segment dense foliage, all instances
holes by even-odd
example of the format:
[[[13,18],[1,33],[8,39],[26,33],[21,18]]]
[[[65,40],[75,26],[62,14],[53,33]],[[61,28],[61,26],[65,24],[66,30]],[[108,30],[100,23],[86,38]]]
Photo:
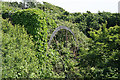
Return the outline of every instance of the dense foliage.
[[[24,10],[20,10],[16,12],[13,14],[12,13],[11,20],[13,24],[17,24],[24,25],[28,33],[29,34],[33,35],[33,39],[34,38],[37,50],[39,50],[42,54],[43,51],[40,50],[44,50],[44,52],[46,51],[47,47],[47,25],[44,12],[40,10],[30,9],[26,9]]]
[[[102,12],[94,13],[90,13],[92,12],[88,11],[85,13],[70,13],[59,7],[46,2],[42,4],[38,2],[34,3],[35,2],[30,2],[26,3],[26,8],[21,1],[20,3],[14,2],[3,2],[2,9],[2,27],[1,25],[2,31],[2,48],[1,46],[2,54],[2,62],[3,60],[2,66],[3,64],[2,78],[68,78],[91,79],[119,79],[120,77],[120,73],[119,75],[120,70],[119,65],[120,67],[120,14],[118,13]],[[72,34],[68,31],[63,29],[59,31],[55,34],[55,36],[52,41],[50,46],[48,46],[48,42],[52,33],[57,27],[62,26],[66,26],[75,34],[76,42]]]
[[[50,63],[49,59],[46,55],[44,52],[44,54],[40,52],[36,51],[36,49],[35,49],[33,40],[32,36],[29,36],[26,31],[24,27],[17,25],[13,26],[11,23],[6,20],[3,20],[2,25],[2,36],[5,36],[2,39],[2,46],[1,51],[2,49],[2,56],[3,54],[2,58],[3,64],[1,65],[5,67],[3,67],[2,76],[4,78],[10,78],[8,77],[14,78],[18,78],[22,77],[29,78],[34,78],[32,77],[40,78],[38,77],[42,78],[46,77],[53,76],[52,70],[52,66],[49,64],[46,63]]]

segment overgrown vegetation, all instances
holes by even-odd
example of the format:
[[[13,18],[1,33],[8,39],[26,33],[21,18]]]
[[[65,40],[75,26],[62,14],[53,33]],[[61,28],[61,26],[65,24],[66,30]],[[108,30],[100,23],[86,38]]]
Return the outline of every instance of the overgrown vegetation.
[[[91,13],[92,12],[88,11],[85,13],[70,13],[59,7],[46,2],[41,3],[37,2],[38,3],[29,2],[25,5],[27,5],[26,10],[24,7],[22,2],[19,3],[15,2],[3,2],[2,5],[2,19],[2,24],[1,28],[2,32],[2,45],[1,49],[2,53],[2,64],[3,68],[2,73],[2,78],[39,78],[43,79],[50,78],[66,78],[70,79],[74,78],[85,79],[120,79],[120,73],[119,75],[120,70],[119,65],[120,67],[120,14],[116,13],[105,12]],[[50,46],[48,46],[48,42],[52,33],[57,27],[62,26],[66,26],[70,29],[71,29],[74,34],[77,40],[76,43],[73,36],[69,31],[65,30],[62,30],[58,31],[56,35],[52,41]]]

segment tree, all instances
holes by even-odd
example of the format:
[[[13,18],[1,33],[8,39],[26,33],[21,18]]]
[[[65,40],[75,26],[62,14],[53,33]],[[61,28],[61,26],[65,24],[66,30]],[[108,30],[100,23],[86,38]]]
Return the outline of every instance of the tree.
[[[37,1],[35,0],[23,0],[23,8],[24,8],[28,7],[26,6],[27,2],[31,2],[35,3]]]

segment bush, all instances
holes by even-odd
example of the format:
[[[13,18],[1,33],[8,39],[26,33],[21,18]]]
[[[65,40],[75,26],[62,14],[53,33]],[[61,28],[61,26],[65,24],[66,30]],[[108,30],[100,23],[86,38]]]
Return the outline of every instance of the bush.
[[[11,17],[11,20],[13,24],[17,24],[24,25],[29,35],[30,33],[33,37],[38,51],[41,51],[39,52],[44,53],[46,51],[47,47],[47,34],[48,36],[47,29],[48,31],[47,26],[45,14],[42,10],[38,9],[22,9],[24,10],[19,10],[14,13]]]
[[[99,30],[91,29],[90,33],[89,31],[91,37],[92,37],[93,41],[92,39],[90,43],[92,45],[90,46],[88,51],[84,52],[84,54],[80,55],[81,59],[80,57],[79,63],[80,71],[81,75],[85,77],[85,78],[100,79],[118,79],[119,77],[119,73],[118,75],[119,70],[120,62],[119,64],[120,58],[119,59],[120,55],[120,48],[119,50],[120,44],[119,45],[120,41],[120,35],[119,30],[120,32],[120,27],[116,25],[117,26],[111,27],[108,29],[106,28],[106,24],[103,24],[100,28]]]
[[[19,26],[17,25],[13,26],[11,23],[6,20],[3,20],[2,25],[2,50],[1,48],[2,52],[2,56],[3,54],[2,58],[3,64],[1,65],[5,67],[3,67],[2,76],[3,78],[7,78],[12,77],[10,78],[26,77],[30,77],[30,74],[32,78],[34,76],[38,76],[37,70],[38,66],[38,58],[34,55],[36,55],[36,53],[34,49],[34,45],[32,41],[32,37],[29,38],[29,37],[26,32],[24,28],[24,27]],[[35,75],[31,75],[33,74]]]
[[[1,47],[2,53],[2,62],[3,60],[2,66],[4,66],[3,69],[2,74],[2,78],[47,78],[54,77],[55,74],[54,74],[52,66],[52,62],[54,62],[57,54],[54,55],[50,54],[54,52],[51,50],[45,53],[44,54],[40,52],[35,50],[34,44],[32,36],[28,35],[24,27],[22,26],[17,25],[13,26],[11,23],[6,20],[3,20],[2,25],[2,49]]]

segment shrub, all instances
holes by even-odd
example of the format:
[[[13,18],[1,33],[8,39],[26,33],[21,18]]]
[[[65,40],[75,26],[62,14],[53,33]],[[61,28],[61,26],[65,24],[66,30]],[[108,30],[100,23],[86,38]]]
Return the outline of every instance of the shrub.
[[[4,63],[1,65],[5,67],[3,67],[2,76],[3,78],[7,78],[12,77],[10,78],[26,77],[30,77],[30,74],[32,78],[34,76],[38,76],[37,70],[38,66],[38,59],[35,55],[36,53],[34,49],[34,45],[32,41],[32,37],[30,37],[28,36],[26,31],[25,31],[24,27],[19,26],[17,25],[13,26],[11,23],[6,20],[3,20],[2,25],[2,49],[1,47],[2,53],[2,62]],[[31,75],[33,74],[35,75]]]
[[[19,10],[14,13],[11,17],[11,20],[13,24],[17,24],[24,25],[29,35],[30,34],[33,36],[34,40],[34,41],[36,45],[37,50],[41,52],[42,53],[44,53],[46,51],[47,47],[47,34],[48,36],[47,29],[48,31],[47,26],[45,14],[42,10],[38,9],[22,9],[24,10]]]
[[[55,56],[53,57],[51,56],[51,52],[53,51],[49,51],[49,56],[47,56],[47,52],[43,54],[40,52],[35,50],[34,44],[32,36],[28,35],[24,27],[22,26],[17,25],[13,26],[11,23],[6,20],[3,20],[2,25],[2,49],[1,47],[2,55],[2,62],[3,69],[2,74],[2,78],[40,78],[53,77],[54,74],[52,70],[53,70],[51,63],[51,61],[54,61]]]

